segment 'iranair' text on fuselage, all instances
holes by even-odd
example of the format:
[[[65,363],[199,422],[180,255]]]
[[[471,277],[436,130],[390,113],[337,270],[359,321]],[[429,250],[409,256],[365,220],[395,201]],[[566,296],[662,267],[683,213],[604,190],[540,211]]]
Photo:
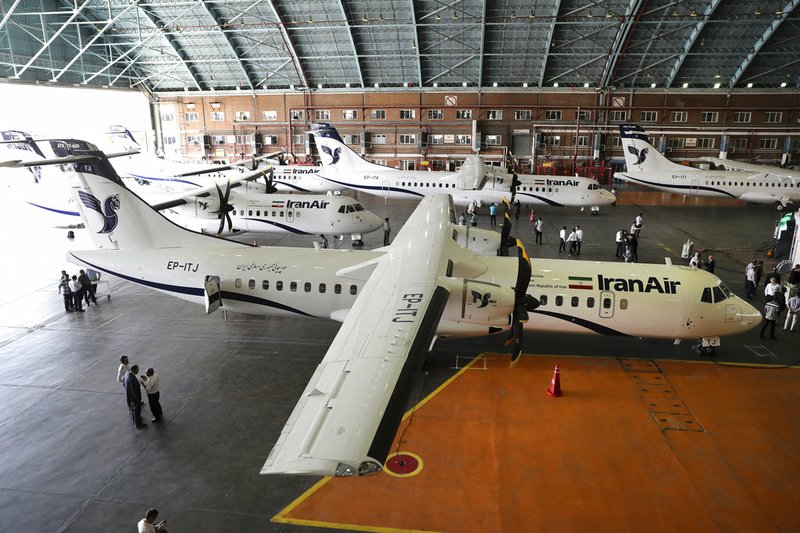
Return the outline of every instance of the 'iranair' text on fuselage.
[[[409,323],[413,322],[419,310],[419,304],[425,295],[422,293],[407,293],[402,296],[401,301],[401,308],[396,309],[394,319],[393,317],[392,322],[399,323]]]
[[[579,185],[579,182],[576,180],[567,180],[551,179],[547,179],[547,185],[552,186],[566,186],[575,187]]]
[[[600,290],[604,291],[631,292],[637,292],[648,293],[655,292],[663,294],[676,294],[681,282],[677,281],[673,281],[667,278],[660,279],[651,276],[646,280],[627,278],[616,278],[606,277],[599,273],[597,277],[599,284]]]
[[[274,208],[292,208],[297,209],[301,208],[310,209],[325,209],[331,202],[317,200],[311,201],[305,201],[287,200],[283,206],[284,201],[274,201],[271,207]]]
[[[186,272],[198,272],[199,264],[191,262],[182,263],[177,261],[168,261],[166,266],[167,270],[178,270]]]

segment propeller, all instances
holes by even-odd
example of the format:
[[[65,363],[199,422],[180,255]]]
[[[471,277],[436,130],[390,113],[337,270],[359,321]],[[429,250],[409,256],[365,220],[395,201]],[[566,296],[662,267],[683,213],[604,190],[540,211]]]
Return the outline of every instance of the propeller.
[[[277,192],[277,188],[274,184],[274,167],[270,167],[270,169],[266,173],[262,174],[265,177],[266,191],[267,194],[273,194]]]
[[[521,183],[517,176],[516,172],[512,172],[512,181],[510,186],[511,194],[511,203],[514,204],[517,188]]]
[[[215,184],[218,193],[219,201],[219,208],[216,212],[220,221],[220,225],[216,235],[221,235],[224,228],[226,220],[228,224],[228,232],[232,231],[232,220],[229,213],[235,208],[229,203],[230,192],[231,188],[230,182],[228,182],[224,194],[219,184]]]
[[[512,321],[510,334],[505,344],[506,346],[513,345],[512,351],[511,364],[512,367],[516,364],[522,352],[524,324],[530,318],[528,313],[533,311],[540,306],[540,302],[535,298],[526,293],[530,280],[532,271],[530,260],[521,242],[517,241],[519,264],[516,284],[514,288],[515,294],[515,299],[514,308],[512,314]]]
[[[498,251],[498,256],[509,256],[508,248],[515,245],[517,241],[515,238],[510,237],[510,234],[512,226],[510,219],[510,206],[504,197],[505,210],[504,211],[504,220],[501,231],[500,247]]]

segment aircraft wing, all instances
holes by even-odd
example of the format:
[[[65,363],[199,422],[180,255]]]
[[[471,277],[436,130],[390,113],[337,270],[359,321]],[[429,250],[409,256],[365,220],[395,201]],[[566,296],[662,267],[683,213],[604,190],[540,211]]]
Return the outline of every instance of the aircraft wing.
[[[215,183],[206,187],[196,188],[181,192],[173,197],[152,206],[155,209],[159,211],[186,204],[190,198],[209,196],[208,195],[217,191],[217,185],[224,189],[227,187],[234,188],[247,181],[255,180],[268,173],[270,169],[261,169],[247,173],[241,174],[235,178],[219,184]]]
[[[236,163],[225,165],[210,165],[208,168],[184,173],[177,174],[173,177],[187,177],[223,171],[241,167],[245,165],[244,161],[243,162]],[[283,150],[252,158],[250,161],[260,161],[270,159],[278,156],[282,154]]]
[[[345,476],[380,471],[388,454],[414,386],[414,378],[431,346],[438,323],[449,295],[447,290],[437,285],[438,277],[446,274],[447,264],[445,253],[451,234],[452,207],[449,195],[435,195],[423,200],[382,257],[374,260],[377,264],[299,400],[261,471],[263,475],[280,473]]]

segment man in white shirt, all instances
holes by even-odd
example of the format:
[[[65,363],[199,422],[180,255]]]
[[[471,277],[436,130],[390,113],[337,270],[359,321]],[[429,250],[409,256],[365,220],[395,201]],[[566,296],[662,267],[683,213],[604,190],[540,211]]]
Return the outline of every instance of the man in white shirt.
[[[574,227],[567,239],[569,243],[569,255],[572,256],[576,255],[577,239],[577,233]]]
[[[764,295],[766,300],[769,301],[775,298],[776,292],[780,286],[777,282],[776,278],[771,276],[769,279],[769,283],[765,286]]]
[[[784,330],[793,331],[795,326],[798,321],[798,317],[800,314],[800,295],[796,294],[789,298],[789,291],[786,291],[788,314],[784,326]]]
[[[160,421],[163,415],[163,411],[160,405],[160,391],[159,387],[160,381],[159,376],[155,373],[153,368],[148,368],[141,380],[142,384],[146,391],[151,412],[153,415],[151,422],[155,423]]]
[[[127,356],[124,355],[120,357],[120,364],[118,368],[118,373],[117,380],[124,388],[124,378],[125,374],[129,371],[129,360]]]
[[[581,226],[576,226],[575,230],[576,236],[576,255],[580,255],[581,251],[581,246],[583,234],[583,230],[579,227]]]
[[[626,243],[626,231],[623,229],[621,229],[616,232],[615,241],[616,245],[615,258],[619,259],[623,257],[624,252]]]
[[[165,528],[166,524],[166,521],[162,521],[156,525],[154,520],[157,520],[158,514],[158,509],[152,508],[147,511],[145,518],[144,518],[137,523],[138,533],[167,533]]]
[[[78,280],[77,275],[73,275],[69,283],[69,287],[72,293],[74,310],[80,312],[86,312],[82,308],[82,301],[83,297],[82,286]]]
[[[562,226],[562,228],[559,232],[560,243],[558,253],[566,253],[566,241],[567,237],[566,230],[566,226]]]

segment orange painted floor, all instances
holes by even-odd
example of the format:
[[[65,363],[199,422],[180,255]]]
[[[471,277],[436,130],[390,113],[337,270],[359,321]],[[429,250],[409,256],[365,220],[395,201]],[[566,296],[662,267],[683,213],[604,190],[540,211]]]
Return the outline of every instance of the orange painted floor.
[[[740,200],[725,198],[712,198],[688,197],[683,195],[657,191],[619,191],[616,193],[618,205],[636,205],[682,206],[741,206],[746,204]]]
[[[417,530],[471,532],[593,529],[611,531],[744,531],[800,531],[800,371],[796,368],[745,368],[693,362],[624,360],[609,358],[525,356],[513,370],[508,368],[508,355],[487,355],[461,371],[425,400],[401,426],[399,450],[420,455],[424,465],[417,475],[401,479],[385,473],[359,479],[324,479],[272,519],[278,522],[367,531]],[[560,364],[563,398],[550,398],[546,393],[556,363]]]

